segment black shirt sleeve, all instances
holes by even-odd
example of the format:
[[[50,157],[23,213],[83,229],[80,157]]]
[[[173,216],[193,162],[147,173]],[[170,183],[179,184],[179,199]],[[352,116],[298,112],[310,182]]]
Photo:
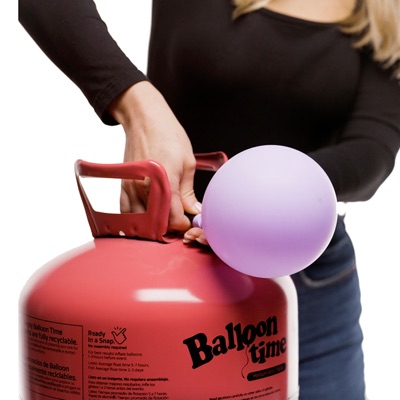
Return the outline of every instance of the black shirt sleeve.
[[[318,162],[327,173],[333,184],[339,201],[364,201],[369,199],[393,170],[397,152],[400,147],[400,82],[393,79],[391,71],[386,70],[366,56],[363,61],[362,72],[353,109],[342,132],[340,133],[336,144],[322,148],[310,154],[313,159]]]
[[[147,79],[145,75],[134,66],[110,35],[105,24],[102,20],[93,1],[89,0],[19,0],[19,20],[30,35],[52,61],[78,86],[103,122],[110,125],[115,125],[116,121],[106,112],[108,106],[123,90],[136,83]]]

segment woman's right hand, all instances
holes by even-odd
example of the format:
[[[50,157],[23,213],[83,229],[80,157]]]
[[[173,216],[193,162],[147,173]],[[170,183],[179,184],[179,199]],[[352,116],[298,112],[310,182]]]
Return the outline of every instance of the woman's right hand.
[[[108,112],[123,126],[126,136],[124,162],[151,159],[160,163],[166,170],[170,184],[171,192],[171,206],[168,227],[169,231],[185,232],[191,227],[191,223],[184,213],[197,214],[201,212],[201,206],[194,194],[193,185],[196,163],[191,144],[189,138],[159,91],[150,82],[142,81],[130,87],[116,98],[109,107]],[[120,204],[121,212],[144,212],[149,189],[149,181],[143,181],[123,181],[122,186]]]

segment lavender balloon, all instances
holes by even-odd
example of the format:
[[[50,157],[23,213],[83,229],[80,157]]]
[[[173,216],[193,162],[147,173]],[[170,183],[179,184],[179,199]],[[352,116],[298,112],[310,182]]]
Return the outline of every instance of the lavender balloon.
[[[308,156],[301,152],[284,146],[268,145],[251,148],[238,154],[226,162],[215,174],[207,187],[203,201],[201,224],[209,244],[218,257],[231,267],[241,272],[255,277],[272,278],[293,274],[307,267],[322,254],[332,237],[336,224],[336,196],[330,180],[320,166]]]

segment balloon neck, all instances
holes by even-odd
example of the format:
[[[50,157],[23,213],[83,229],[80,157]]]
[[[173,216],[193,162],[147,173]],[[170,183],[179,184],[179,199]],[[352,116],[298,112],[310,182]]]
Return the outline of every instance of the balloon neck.
[[[193,219],[192,223],[193,227],[197,227],[202,228],[202,219],[201,214],[197,214]]]

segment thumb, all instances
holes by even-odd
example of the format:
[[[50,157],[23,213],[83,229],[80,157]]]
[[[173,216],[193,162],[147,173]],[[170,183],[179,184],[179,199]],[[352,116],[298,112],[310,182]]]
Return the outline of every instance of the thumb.
[[[191,191],[186,192],[181,196],[182,202],[183,207],[185,212],[195,215],[201,213],[202,209],[202,205],[197,199],[194,193],[194,189],[189,190]]]
[[[195,215],[201,213],[202,207],[201,203],[197,199],[193,187],[193,180],[188,180],[185,182],[181,182],[181,186],[180,191],[182,204],[185,212]]]

